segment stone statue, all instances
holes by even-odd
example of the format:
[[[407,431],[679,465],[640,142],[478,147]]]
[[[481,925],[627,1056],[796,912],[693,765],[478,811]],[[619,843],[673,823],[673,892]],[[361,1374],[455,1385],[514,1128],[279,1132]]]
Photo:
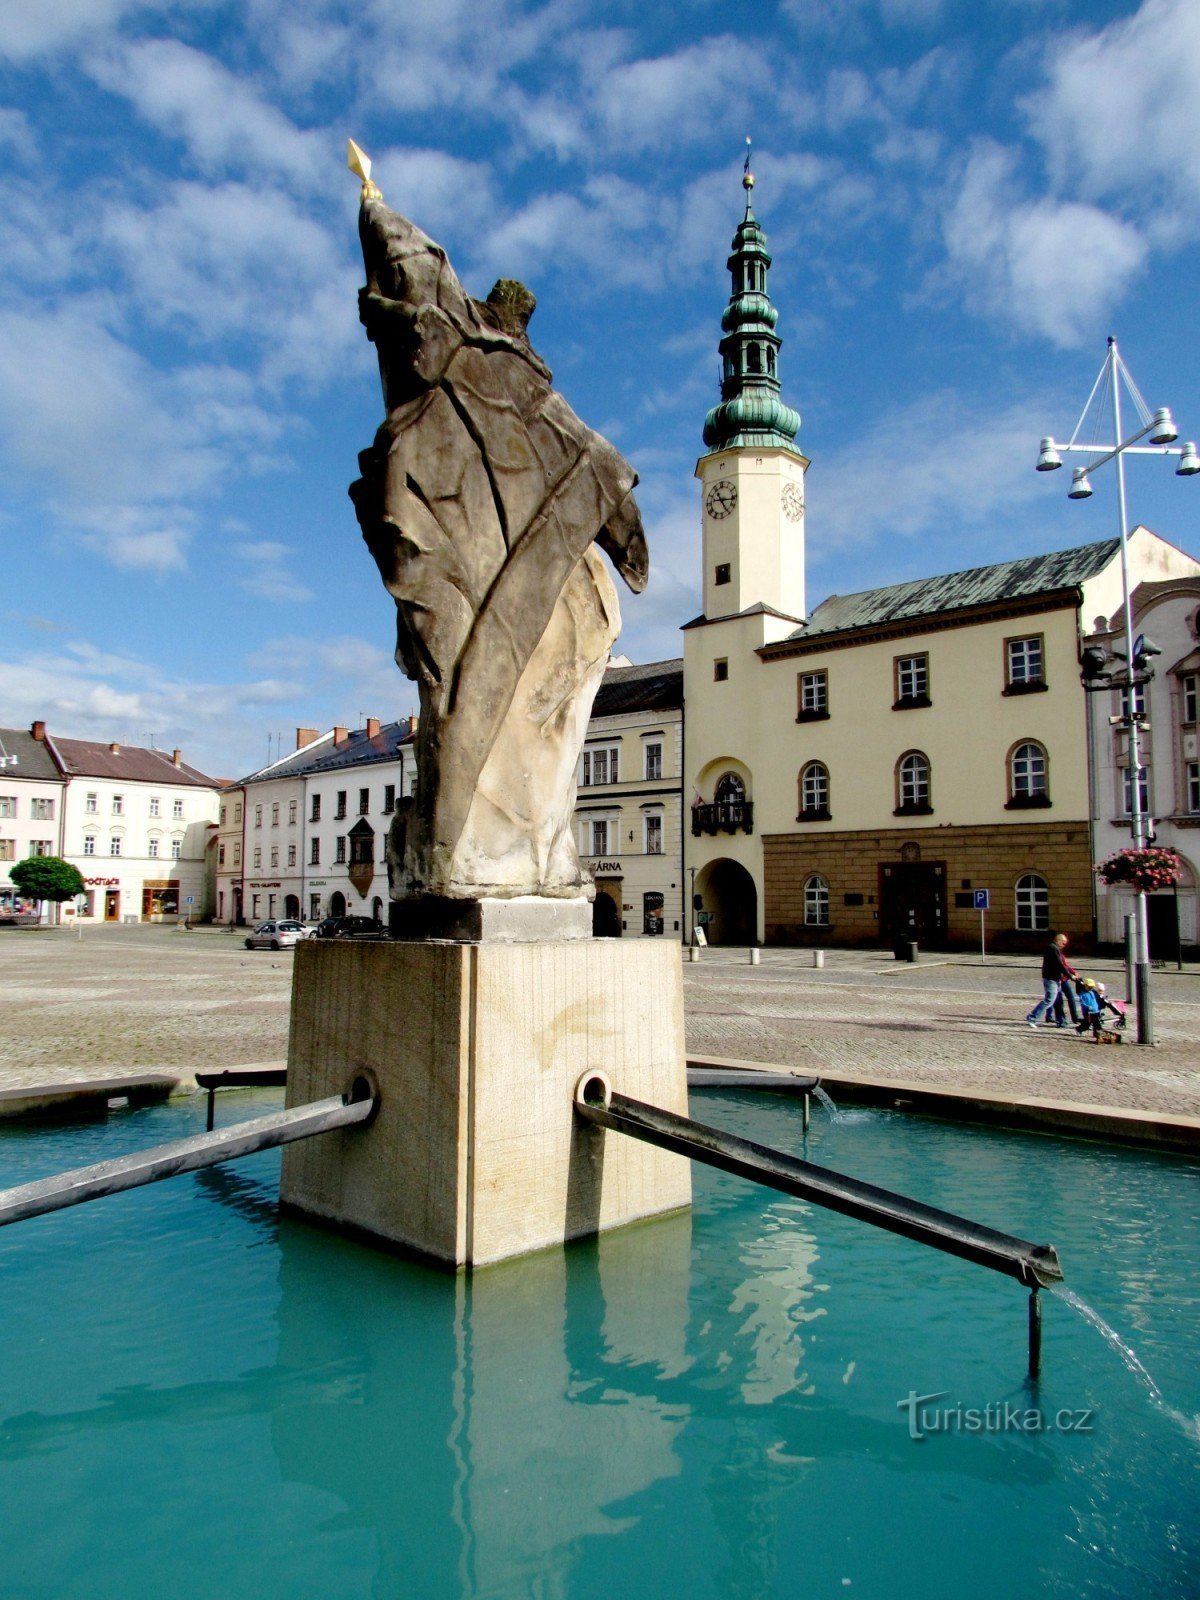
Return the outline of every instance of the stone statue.
[[[594,891],[577,857],[572,826],[577,764],[595,694],[621,623],[617,595],[597,543],[635,593],[646,587],[649,557],[633,491],[638,477],[614,447],[585,426],[552,386],[552,375],[526,337],[535,297],[521,284],[501,279],[483,303],[466,294],[442,249],[415,225],[386,207],[353,145],[350,164],[364,180],[359,226],[368,282],[360,295],[360,316],[378,353],[387,414],[350,490],[364,537],[397,608],[397,663],[420,688],[416,794],[407,814],[398,814],[388,848],[393,901],[427,897],[454,901],[527,896],[590,900]]]

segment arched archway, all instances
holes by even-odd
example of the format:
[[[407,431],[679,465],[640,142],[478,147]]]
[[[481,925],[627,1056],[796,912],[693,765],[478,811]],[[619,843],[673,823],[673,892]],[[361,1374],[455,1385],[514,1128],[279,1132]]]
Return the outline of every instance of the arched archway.
[[[592,929],[593,937],[602,938],[615,938],[621,936],[621,925],[620,908],[610,894],[598,888],[592,906]]]
[[[298,896],[294,894],[288,894],[285,898],[284,914],[286,919],[294,920],[298,920],[300,915],[300,901]]]
[[[696,889],[710,918],[705,925],[706,936],[710,944],[751,946],[757,943],[757,889],[753,878],[746,868],[732,859],[722,858],[711,863],[698,875]]]
[[[383,920],[383,902],[381,897],[374,896],[371,903],[372,911],[372,916],[375,921],[381,923]]]
[[[342,891],[335,891],[330,898],[329,915],[336,917],[346,916],[346,899]]]

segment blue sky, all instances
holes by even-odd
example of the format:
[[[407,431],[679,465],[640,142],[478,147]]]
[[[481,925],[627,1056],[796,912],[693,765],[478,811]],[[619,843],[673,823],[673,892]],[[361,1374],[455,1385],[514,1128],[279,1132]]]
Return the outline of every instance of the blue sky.
[[[1111,536],[1117,522],[1111,468],[1085,505],[1066,501],[1066,476],[1033,473],[1039,435],[1070,433],[1113,332],[1150,405],[1171,404],[1186,438],[1200,434],[1195,304],[1200,210],[1200,9],[1195,0],[771,0],[520,4],[520,0],[45,0],[0,9],[0,532],[3,548],[0,723],[43,717],[60,734],[175,746],[208,772],[234,776],[261,764],[276,733],[407,714],[417,697],[392,663],[393,610],[361,541],[345,490],[381,413],[374,355],[357,322],[357,185],[344,166],[348,134],[369,150],[384,197],[444,243],[469,290],[483,296],[498,275],[523,277],[539,298],[530,334],[577,413],[616,442],[639,471],[654,576],[644,597],[624,596],[623,650],[639,661],[678,653],[678,625],[698,611],[699,502],[693,472],[705,409],[714,403],[729,240],[740,215],[743,138],[755,136],[756,208],[771,243],[785,397],[804,417],[798,442],[808,456],[809,604],[827,595]],[[1199,555],[1200,486],[1153,460],[1130,468],[1131,514]]]

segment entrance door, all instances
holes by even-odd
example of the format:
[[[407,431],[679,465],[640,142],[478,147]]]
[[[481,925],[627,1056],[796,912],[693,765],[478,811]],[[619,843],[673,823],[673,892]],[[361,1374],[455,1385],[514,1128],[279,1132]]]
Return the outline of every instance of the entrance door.
[[[881,865],[880,919],[882,939],[889,944],[901,939],[915,940],[923,948],[940,948],[944,940],[946,921],[945,869],[943,863],[901,862]]]
[[[597,881],[595,897],[592,908],[592,925],[593,937],[604,938],[615,938],[621,936],[621,913],[618,897],[621,891],[619,883],[615,888],[615,894],[609,884]]]
[[[104,921],[109,922],[115,922],[119,920],[120,912],[120,892],[116,890],[108,890],[105,894],[105,900]]]
[[[1177,896],[1173,894],[1152,894],[1147,897],[1149,955],[1154,962],[1178,961],[1180,954],[1180,939]]]

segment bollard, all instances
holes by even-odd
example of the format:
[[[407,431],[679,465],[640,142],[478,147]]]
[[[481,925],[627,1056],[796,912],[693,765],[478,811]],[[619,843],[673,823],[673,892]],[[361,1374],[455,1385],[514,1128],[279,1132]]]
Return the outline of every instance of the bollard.
[[[699,947],[695,945],[689,946],[689,961],[694,963],[699,961],[700,957]]]
[[[823,968],[825,953],[822,949],[814,949],[812,953],[812,964],[813,968]]]
[[[751,965],[759,965],[761,952],[756,946],[749,949],[749,961]]]

